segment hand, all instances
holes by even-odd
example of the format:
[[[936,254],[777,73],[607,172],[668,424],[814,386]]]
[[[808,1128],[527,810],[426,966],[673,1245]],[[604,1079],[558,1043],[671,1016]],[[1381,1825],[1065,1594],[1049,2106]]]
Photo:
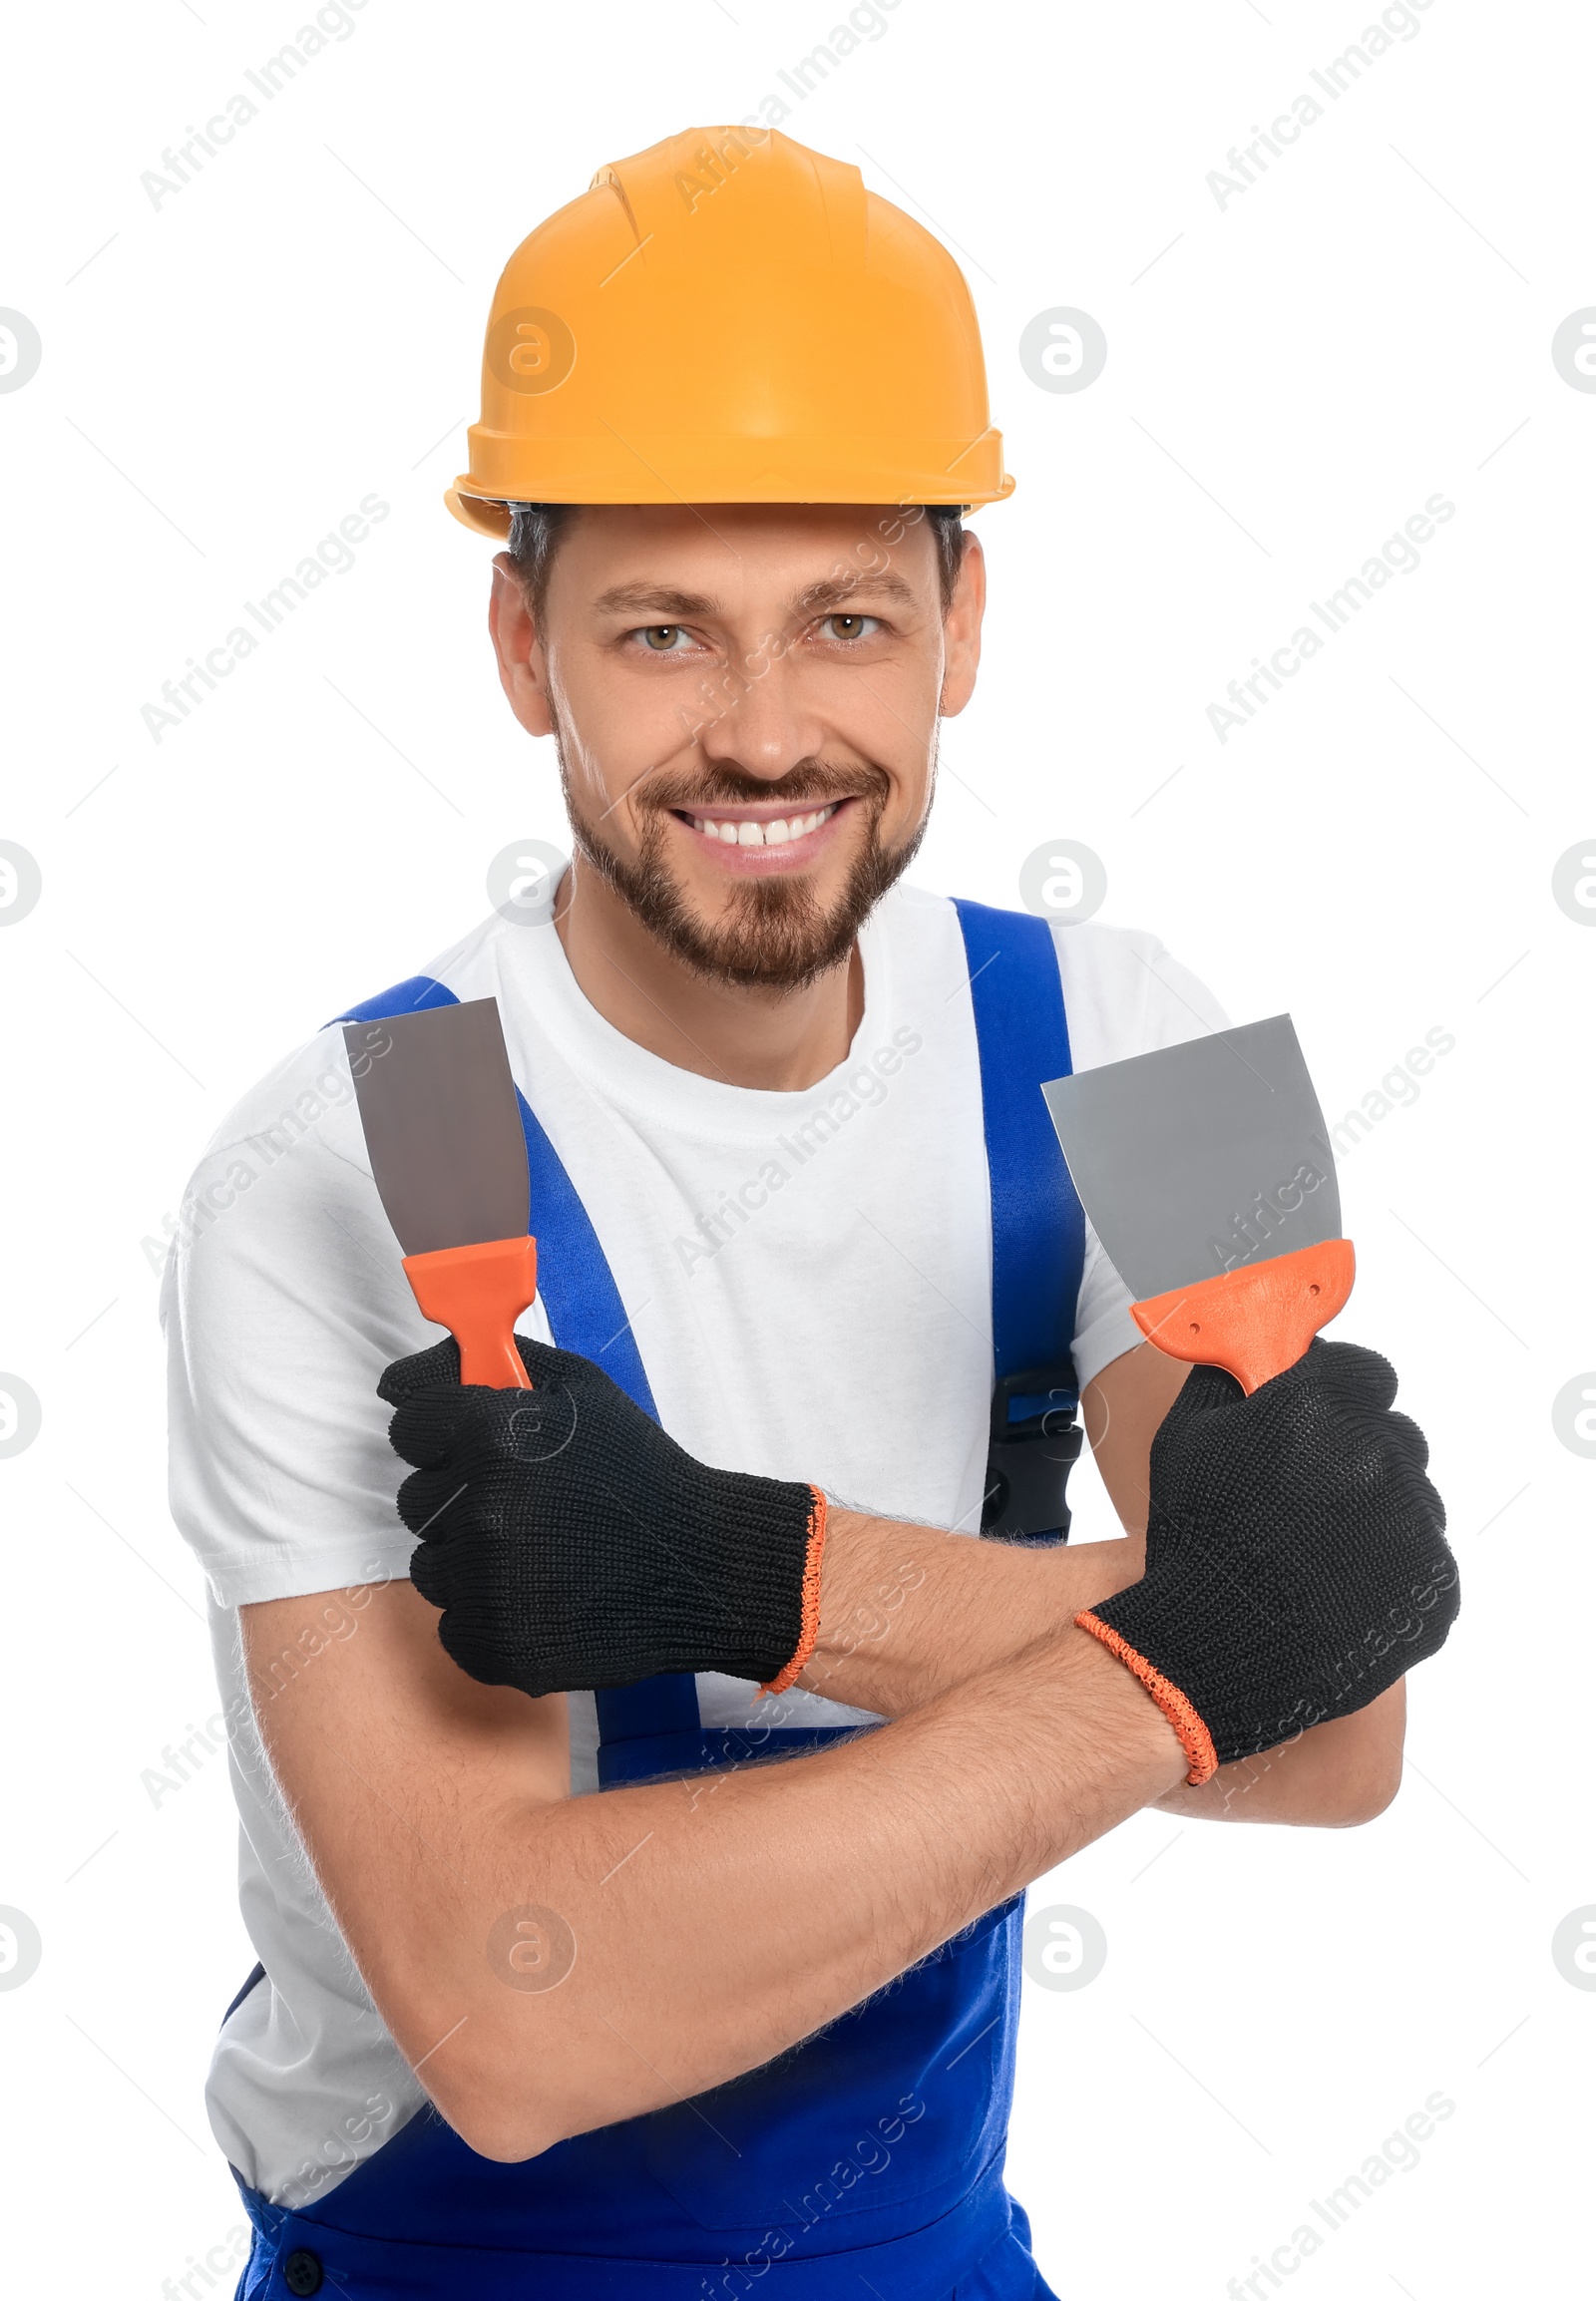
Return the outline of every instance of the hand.
[[[1276,1746],[1318,1724],[1359,1711],[1441,1646],[1459,1608],[1457,1567],[1444,1538],[1445,1509],[1426,1475],[1426,1440],[1411,1419],[1391,1411],[1397,1378],[1386,1359],[1360,1346],[1316,1339],[1302,1359],[1247,1398],[1232,1377],[1211,1366],[1193,1368],[1153,1441],[1146,1571],[1141,1581],[1075,1618],[1134,1671],[1173,1723],[1192,1762],[1188,1780],[1198,1784],[1223,1764]]]
[[[627,1685],[658,1673],[717,1671],[786,1688],[810,1657],[815,1637],[826,1502],[813,1486],[706,1467],[675,1443],[592,1360],[517,1337],[533,1390],[460,1385],[458,1345],[450,1340],[387,1367],[377,1390],[396,1409],[389,1432],[396,1451],[416,1468],[398,1492],[398,1513],[419,1539],[409,1570],[416,1590],[444,1612],[438,1635],[458,1667],[482,1683],[513,1686],[530,1695]]]

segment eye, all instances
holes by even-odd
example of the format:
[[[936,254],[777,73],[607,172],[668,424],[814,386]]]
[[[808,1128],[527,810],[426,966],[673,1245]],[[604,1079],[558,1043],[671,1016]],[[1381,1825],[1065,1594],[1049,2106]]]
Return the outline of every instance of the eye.
[[[847,643],[856,643],[870,636],[881,627],[879,618],[854,612],[837,612],[822,619],[820,627],[824,635],[836,641]]]
[[[640,638],[647,649],[660,654],[681,651],[682,647],[692,645],[690,634],[680,624],[661,624],[644,627],[630,634],[631,638]]]

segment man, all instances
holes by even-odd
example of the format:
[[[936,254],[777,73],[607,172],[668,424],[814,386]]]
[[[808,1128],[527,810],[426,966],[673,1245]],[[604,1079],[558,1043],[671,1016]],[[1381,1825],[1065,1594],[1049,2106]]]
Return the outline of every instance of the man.
[[[524,1106],[542,1290],[521,1345],[533,1392],[479,1388],[417,1313],[371,1181],[338,1033],[322,1032],[249,1095],[206,1154],[195,1197],[245,1154],[257,1180],[184,1246],[170,1281],[176,1513],[206,1568],[243,1824],[242,1906],[261,1960],[221,2027],[208,2103],[257,2230],[241,2293],[536,2296],[879,2293],[895,2301],[1045,2293],[1002,2178],[1023,1885],[1149,1801],[1198,1816],[1351,1823],[1381,1810],[1398,1779],[1403,1664],[1435,1650],[1456,1606],[1440,1508],[1384,1360],[1326,1342],[1256,1395],[1139,1345],[1123,1286],[1082,1224],[1036,1090],[1040,1080],[1222,1025],[1211,998],[1147,937],[962,908],[901,885],[931,805],[939,719],[965,707],[976,677],[986,579],[960,511],[1007,494],[968,291],[946,250],[842,166],[788,142],[718,131],[677,138],[608,171],[523,244],[500,282],[459,517],[502,540],[489,615],[502,684],[523,727],[555,738],[577,852],[546,925],[499,917],[353,1018],[495,996]],[[1068,1551],[1057,1404],[1073,1380],[1127,1538]],[[1053,1465],[1021,1507],[1021,1448]]]

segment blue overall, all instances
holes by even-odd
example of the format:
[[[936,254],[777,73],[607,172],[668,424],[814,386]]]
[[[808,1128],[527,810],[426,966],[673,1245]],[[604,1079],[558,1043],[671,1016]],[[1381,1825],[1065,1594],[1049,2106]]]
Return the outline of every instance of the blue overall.
[[[523,2164],[480,2158],[428,2106],[320,2201],[289,2212],[241,2185],[256,2235],[236,2301],[318,2291],[383,2301],[702,2301],[756,2291],[777,2301],[1050,2301],[1030,2254],[1028,2222],[1003,2187],[1002,2165],[1013,2079],[1022,1897],[996,1909],[883,1991],[774,2061],[702,2097],[568,2139]],[[998,1376],[1066,1358],[1080,1279],[1084,1225],[1037,1086],[1071,1067],[1052,932],[1042,920],[959,904],[973,987],[992,1195],[995,1352]],[[558,1342],[596,1357],[645,1410],[655,1411],[646,1375],[600,1243],[538,1118],[522,1100],[543,1296]],[[699,1723],[695,1679],[684,1675],[597,1695],[601,1786],[817,1747],[850,1728],[708,1729]],[[352,1020],[454,1002],[444,984],[418,976],[350,1011]]]

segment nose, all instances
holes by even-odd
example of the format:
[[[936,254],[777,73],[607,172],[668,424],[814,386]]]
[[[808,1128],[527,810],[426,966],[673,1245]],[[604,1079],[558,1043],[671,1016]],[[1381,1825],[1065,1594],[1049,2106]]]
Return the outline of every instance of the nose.
[[[702,698],[708,716],[697,732],[697,743],[705,758],[765,781],[778,782],[802,761],[822,754],[825,730],[820,715],[806,697],[799,669],[785,655],[766,650],[747,668],[731,668]]]

